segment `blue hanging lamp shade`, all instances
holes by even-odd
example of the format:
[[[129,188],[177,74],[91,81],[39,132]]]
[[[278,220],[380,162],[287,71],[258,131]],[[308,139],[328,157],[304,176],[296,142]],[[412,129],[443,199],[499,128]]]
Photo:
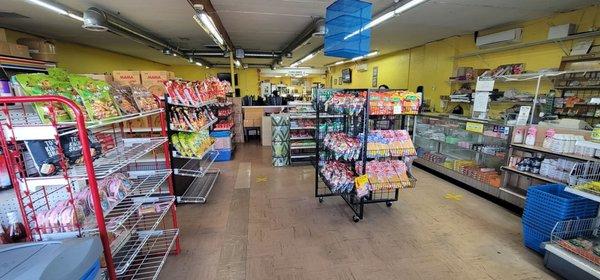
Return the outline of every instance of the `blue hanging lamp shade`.
[[[356,0],[337,0],[326,9],[326,21],[325,26],[326,28],[324,42],[324,54],[327,56],[346,58],[350,59],[356,57],[368,54],[370,52],[371,30],[363,28],[371,21],[372,11],[372,4],[367,2]]]

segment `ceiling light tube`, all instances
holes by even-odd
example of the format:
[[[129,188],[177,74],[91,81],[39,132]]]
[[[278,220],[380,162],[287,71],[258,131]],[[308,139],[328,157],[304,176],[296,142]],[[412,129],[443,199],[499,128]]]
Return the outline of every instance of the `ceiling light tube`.
[[[409,10],[429,0],[412,0],[394,10],[395,15],[397,15]]]
[[[36,0],[27,0],[31,3],[47,9],[57,13],[61,15],[67,16],[73,19],[83,22],[83,17],[82,17],[77,13],[79,12],[72,12],[67,9],[63,8],[60,4],[54,3],[50,1]]]
[[[241,62],[239,60],[235,60],[234,63],[236,67],[240,67],[241,66]]]
[[[198,66],[203,66],[202,63],[198,62],[196,62],[194,63]],[[208,68],[208,67],[207,66],[207,68]]]
[[[71,18],[82,22],[84,21],[83,17],[80,16],[71,12],[69,12],[68,11],[67,16]]]
[[[336,65],[341,65],[347,62],[343,60],[341,61],[339,61],[333,64],[333,65],[338,66]]]
[[[213,40],[221,49],[225,50],[225,46],[224,44],[225,42],[222,36],[215,25],[212,19],[207,13],[202,11],[193,16],[194,19],[205,31],[207,33],[211,36]]]

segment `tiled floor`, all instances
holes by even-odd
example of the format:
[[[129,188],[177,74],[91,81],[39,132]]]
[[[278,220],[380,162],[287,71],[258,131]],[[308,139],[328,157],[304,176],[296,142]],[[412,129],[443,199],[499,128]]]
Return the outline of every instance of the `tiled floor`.
[[[161,274],[161,279],[403,279],[552,279],[552,274],[542,266],[542,257],[522,246],[520,218],[503,208],[424,171],[416,169],[417,189],[401,190],[399,201],[389,208],[384,205],[367,205],[364,220],[358,223],[351,222],[352,213],[340,197],[327,198],[321,205],[314,196],[314,169],[309,166],[275,168],[271,167],[270,148],[246,143],[235,152],[235,160],[218,165],[223,172],[205,205],[179,205],[178,210],[182,251],[180,255],[169,257]],[[453,194],[454,199],[446,199],[445,194]]]

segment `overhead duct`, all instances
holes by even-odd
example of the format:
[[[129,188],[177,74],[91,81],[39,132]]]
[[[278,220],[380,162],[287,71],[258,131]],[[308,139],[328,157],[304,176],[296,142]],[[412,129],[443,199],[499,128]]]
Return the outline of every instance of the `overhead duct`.
[[[280,57],[279,56],[280,61],[284,56],[290,57],[292,53],[301,47],[307,45],[310,39],[319,36],[324,36],[325,32],[325,18],[317,18],[308,26],[292,41],[284,48]],[[277,60],[272,63],[277,64]]]
[[[183,53],[163,40],[107,12],[95,7],[91,7],[85,11],[83,15],[84,21],[83,28],[87,30],[96,31],[107,31],[130,39],[161,51],[168,48],[172,53],[182,57],[184,57],[184,53]],[[197,59],[204,65],[211,66],[210,62],[201,59]]]

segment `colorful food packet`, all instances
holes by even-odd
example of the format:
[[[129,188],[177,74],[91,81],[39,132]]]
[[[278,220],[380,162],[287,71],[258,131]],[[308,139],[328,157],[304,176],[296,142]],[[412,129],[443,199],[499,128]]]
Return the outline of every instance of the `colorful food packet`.
[[[131,87],[127,86],[123,86],[115,83],[112,83],[110,91],[120,110],[122,114],[127,115],[125,114],[130,114],[139,113],[139,109],[137,107],[133,98]]]
[[[88,77],[77,75],[69,75],[69,80],[71,84],[80,96],[90,119],[94,121],[108,119],[120,116],[119,111],[110,94],[110,88],[109,84],[103,81],[94,80]]]
[[[159,105],[154,97],[144,86],[140,85],[131,85],[131,89],[133,97],[133,99],[137,105],[137,106],[140,111],[149,111],[154,110],[159,108]]]
[[[37,74],[19,74],[15,75],[15,79],[21,87],[24,93],[28,96],[57,95],[63,95],[59,92],[60,88],[56,86],[57,81],[47,75],[35,73]],[[46,124],[50,123],[50,119],[54,119],[58,122],[64,122],[72,120],[68,109],[64,104],[57,102],[44,103],[40,102],[33,104],[34,108],[39,116],[42,122]]]

